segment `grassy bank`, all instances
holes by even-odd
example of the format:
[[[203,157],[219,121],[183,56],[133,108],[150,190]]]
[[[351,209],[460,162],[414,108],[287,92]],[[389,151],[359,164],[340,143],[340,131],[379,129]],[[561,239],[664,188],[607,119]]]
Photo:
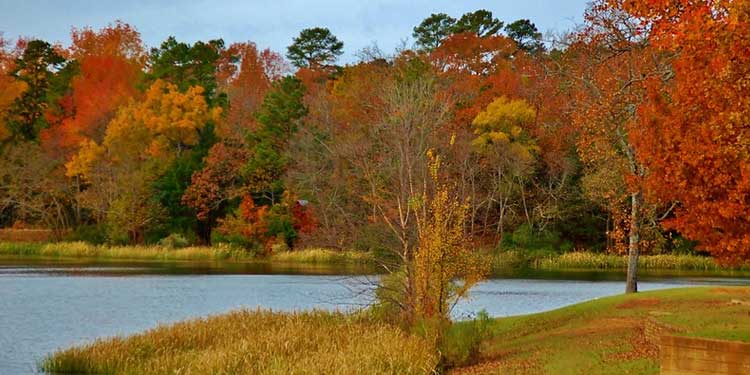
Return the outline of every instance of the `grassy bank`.
[[[373,257],[369,253],[349,251],[338,251],[313,248],[274,254],[266,257],[240,249],[225,246],[172,248],[154,245],[150,246],[114,246],[94,245],[82,242],[34,243],[24,243],[0,242],[0,256],[63,258],[82,258],[108,260],[110,259],[127,260],[162,261],[269,261],[281,263],[326,264],[359,264],[374,263]]]
[[[659,337],[664,334],[670,334],[709,338],[750,341],[750,287],[728,287],[724,288],[686,288],[617,296],[588,302],[549,312],[526,316],[496,319],[491,325],[492,337],[482,346],[479,365],[455,370],[453,374],[504,374],[527,375],[549,374],[562,375],[585,374],[589,375],[658,374]]]
[[[622,255],[586,252],[555,253],[518,250],[500,251],[493,255],[493,269],[499,270],[506,269],[529,268],[545,270],[627,270],[627,256]],[[750,266],[744,265],[731,268],[717,264],[712,258],[703,256],[682,254],[663,254],[659,255],[640,255],[639,260],[639,270],[664,270],[687,271],[719,272],[732,270],[743,271],[750,271]]]
[[[269,256],[258,255],[242,249],[226,246],[171,248],[157,245],[143,246],[116,246],[94,245],[82,242],[30,243],[0,242],[0,256],[63,258],[81,258],[106,260],[181,261],[247,261],[270,262],[282,264],[353,265],[376,265],[375,257],[371,253],[356,251],[341,251],[317,248],[312,248],[276,253]],[[493,271],[516,270],[525,268],[545,270],[625,270],[627,266],[627,257],[618,255],[586,252],[555,253],[525,250],[509,250],[494,253],[491,258]],[[644,255],[640,257],[639,266],[640,270],[665,270],[707,272],[742,271],[750,271],[749,264],[733,268],[723,267],[708,257],[693,255],[666,255]]]
[[[438,357],[433,348],[419,337],[405,334],[399,329],[369,320],[339,313],[315,312],[289,314],[258,311],[237,311],[231,313],[157,328],[131,337],[100,340],[89,345],[61,351],[46,359],[40,366],[46,373],[109,374],[378,374],[430,374],[437,364]]]

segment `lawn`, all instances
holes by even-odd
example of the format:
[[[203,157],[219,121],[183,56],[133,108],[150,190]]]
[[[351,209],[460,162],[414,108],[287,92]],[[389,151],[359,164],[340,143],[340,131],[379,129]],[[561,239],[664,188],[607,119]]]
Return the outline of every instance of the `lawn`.
[[[717,287],[713,288],[688,288],[649,292],[605,298],[571,306],[554,311],[525,316],[495,319],[491,327],[492,337],[483,344],[478,365],[453,370],[452,374],[472,374],[535,375],[548,374],[563,375],[584,374],[589,375],[658,374],[659,337],[669,334],[709,338],[750,341],[750,287]]]

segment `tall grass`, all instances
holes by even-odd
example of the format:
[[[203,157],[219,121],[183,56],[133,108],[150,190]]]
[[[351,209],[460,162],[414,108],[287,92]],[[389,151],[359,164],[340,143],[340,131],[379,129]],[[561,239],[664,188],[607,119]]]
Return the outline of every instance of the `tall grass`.
[[[340,251],[318,248],[311,248],[307,249],[276,253],[271,256],[272,261],[296,263],[325,264],[365,264],[374,263],[374,257],[370,252],[352,251]]]
[[[241,310],[226,314],[159,327],[131,337],[99,340],[89,345],[60,351],[44,360],[40,365],[41,370],[51,374],[75,373],[82,374],[237,374],[431,374],[437,366],[439,359],[434,348],[418,336],[406,334],[400,329],[364,318],[345,314],[316,311],[301,313],[282,313]]]
[[[550,270],[575,269],[598,270],[618,270],[627,268],[627,255],[621,255],[588,252],[572,252],[559,254],[546,252],[528,252],[521,250],[510,250],[497,253],[493,256],[493,268],[500,269],[526,267],[535,269]],[[732,268],[723,266],[715,262],[712,258],[704,256],[683,254],[662,254],[658,255],[640,255],[639,260],[639,268],[654,270],[708,271],[746,270],[750,270],[750,266],[742,265]]]
[[[206,247],[195,246],[180,248],[174,248],[157,245],[143,246],[117,246],[95,245],[83,242],[32,243],[0,242],[0,255],[7,255],[31,257],[78,258],[135,260],[172,261],[193,260],[201,261],[242,260],[268,260],[281,263],[332,264],[363,264],[374,263],[374,257],[369,253],[354,251],[339,251],[317,248],[299,250],[277,253],[265,258],[256,256],[254,252],[246,251],[240,248],[221,245]]]
[[[94,245],[83,242],[33,243],[20,243],[2,242],[0,246],[0,255],[15,255],[20,256],[94,258],[108,259],[151,260],[175,261],[180,260],[210,260],[249,259],[254,255],[243,250],[226,246],[206,247],[195,246],[175,249],[161,246],[114,246]]]

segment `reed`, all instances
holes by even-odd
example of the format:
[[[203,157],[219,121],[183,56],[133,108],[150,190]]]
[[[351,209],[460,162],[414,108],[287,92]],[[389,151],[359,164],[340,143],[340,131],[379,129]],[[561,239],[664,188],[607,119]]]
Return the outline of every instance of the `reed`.
[[[318,264],[370,264],[375,262],[374,256],[370,253],[357,251],[341,251],[319,248],[311,248],[307,249],[284,252],[273,254],[270,259],[275,262],[303,263]]]
[[[627,256],[623,255],[599,253],[580,251],[557,254],[548,252],[529,252],[522,250],[508,250],[499,252],[493,255],[493,268],[497,270],[526,267],[534,269],[551,270],[577,269],[590,270],[618,270],[627,268]],[[723,266],[715,262],[712,258],[704,256],[684,254],[661,254],[657,255],[640,255],[639,260],[639,268],[651,270],[700,271],[745,271],[750,270],[750,265],[745,264],[732,267]]]
[[[439,360],[437,353],[423,338],[405,333],[400,329],[359,316],[319,311],[299,313],[284,313],[255,310],[240,310],[226,314],[159,327],[138,335],[98,340],[88,345],[62,350],[50,356],[40,364],[40,370],[52,374],[205,374],[429,374],[434,373]]]

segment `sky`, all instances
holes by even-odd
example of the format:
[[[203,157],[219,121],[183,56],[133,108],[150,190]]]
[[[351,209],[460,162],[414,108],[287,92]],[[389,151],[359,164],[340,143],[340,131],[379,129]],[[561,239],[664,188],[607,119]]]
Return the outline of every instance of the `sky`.
[[[412,28],[432,13],[444,12],[456,18],[467,12],[483,8],[492,11],[494,16],[507,23],[522,18],[529,18],[542,33],[567,31],[582,21],[583,13],[589,0],[399,0],[320,0],[314,1],[292,0],[196,0],[192,1],[156,0],[0,0],[0,31],[6,39],[14,39],[20,36],[37,38],[68,45],[71,27],[89,26],[98,29],[118,19],[135,26],[147,46],[156,47],[169,36],[188,42],[221,38],[227,43],[252,41],[262,48],[268,48],[283,53],[300,30],[310,27],[327,27],[345,44],[342,62],[355,62],[358,50],[376,45],[385,53],[391,52],[404,43],[408,46],[413,43]]]

